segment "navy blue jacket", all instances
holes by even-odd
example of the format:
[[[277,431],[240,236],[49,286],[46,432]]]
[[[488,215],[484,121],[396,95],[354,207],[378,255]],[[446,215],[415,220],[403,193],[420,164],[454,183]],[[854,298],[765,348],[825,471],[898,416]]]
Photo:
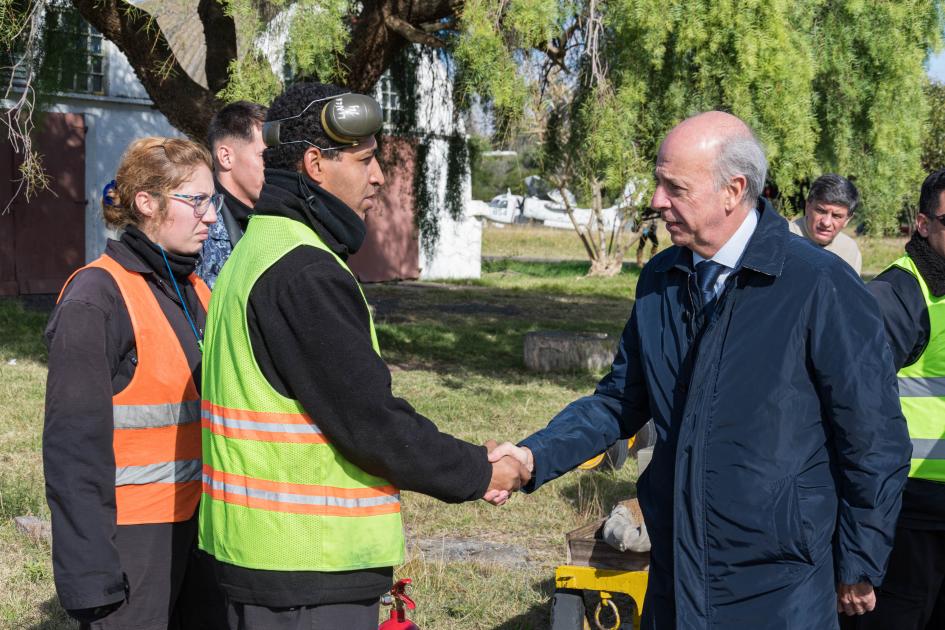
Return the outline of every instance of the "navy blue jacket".
[[[899,404],[895,372],[876,303],[848,264],[788,231],[787,223],[765,202],[759,203],[760,221],[743,255],[741,269],[730,276],[709,322],[694,311],[690,279],[692,259],[689,250],[675,246],[659,254],[644,268],[637,287],[635,304],[610,371],[593,394],[568,405],[547,427],[521,442],[534,452],[535,470],[528,492],[561,475],[620,439],[632,436],[652,415],[657,435],[652,461],[637,485],[652,544],[650,578],[643,614],[643,627],[650,630],[710,628],[826,629],[837,628],[836,583],[878,583],[883,579],[912,450]]]

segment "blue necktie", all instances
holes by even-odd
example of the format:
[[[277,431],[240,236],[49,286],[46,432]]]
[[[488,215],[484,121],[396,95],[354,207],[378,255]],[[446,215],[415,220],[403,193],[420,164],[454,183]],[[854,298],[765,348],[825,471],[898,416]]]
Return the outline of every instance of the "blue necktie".
[[[696,265],[696,282],[702,298],[702,307],[704,308],[710,304],[715,298],[715,286],[719,276],[726,267],[722,264],[711,260],[704,260]]]

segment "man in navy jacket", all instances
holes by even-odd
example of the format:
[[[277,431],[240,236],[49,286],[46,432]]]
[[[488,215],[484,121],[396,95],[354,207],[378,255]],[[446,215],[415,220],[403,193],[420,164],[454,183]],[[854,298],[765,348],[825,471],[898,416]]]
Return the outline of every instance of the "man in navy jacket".
[[[652,415],[658,435],[651,462],[637,485],[652,545],[649,584],[643,611],[643,627],[649,630],[712,628],[837,628],[837,610],[860,615],[875,605],[874,587],[883,579],[912,450],[899,405],[895,372],[876,303],[847,263],[789,232],[787,224],[760,195],[765,179],[766,159],[759,143],[741,119],[713,111],[686,120],[671,131],[661,146],[655,171],[656,187],[651,205],[661,212],[674,246],[655,257],[641,272],[634,306],[611,369],[592,395],[570,404],[542,430],[515,445],[501,444],[491,456],[514,453],[534,470],[529,492],[637,432]]]

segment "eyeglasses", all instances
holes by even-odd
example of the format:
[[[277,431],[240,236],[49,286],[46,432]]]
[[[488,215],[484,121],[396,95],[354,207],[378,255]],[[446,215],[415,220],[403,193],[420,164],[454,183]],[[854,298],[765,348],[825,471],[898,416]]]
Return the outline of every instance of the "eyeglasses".
[[[203,194],[194,195],[177,193],[170,193],[169,196],[187,203],[192,206],[196,218],[200,218],[204,216],[211,206],[213,207],[215,212],[219,213],[222,209],[224,198],[222,194],[203,195]]]
[[[941,225],[945,226],[945,215],[927,215],[930,219],[934,219],[938,221]]]

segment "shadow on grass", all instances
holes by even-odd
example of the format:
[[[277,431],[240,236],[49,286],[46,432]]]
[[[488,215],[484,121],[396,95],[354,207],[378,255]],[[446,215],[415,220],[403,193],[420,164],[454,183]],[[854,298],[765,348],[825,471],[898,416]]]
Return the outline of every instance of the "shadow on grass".
[[[47,356],[43,335],[49,312],[44,309],[39,310],[27,309],[21,300],[13,298],[0,298],[0,360],[5,362],[13,359],[20,360],[25,359],[46,362]]]
[[[526,611],[493,627],[493,630],[543,630],[550,627],[551,599],[555,589],[554,578],[549,578],[537,581],[533,584],[533,588],[545,596],[543,602],[534,604]]]
[[[372,285],[366,288],[367,297],[376,310],[375,318],[382,355],[390,363],[435,370],[457,370],[493,374],[499,371],[525,373],[523,352],[526,333],[546,330],[608,333],[613,340],[614,348],[632,307],[632,300],[627,297],[550,294],[539,288],[524,290],[489,287],[462,287],[415,283],[406,284]],[[572,380],[581,372],[563,376]],[[531,375],[533,379],[548,375]]]
[[[575,470],[570,473],[560,481],[562,485],[559,489],[560,495],[573,506],[578,513],[590,516],[600,510],[606,515],[620,501],[636,497],[636,481],[628,479],[625,472],[607,471],[588,471],[584,472]]]
[[[41,604],[39,608],[43,619],[42,621],[29,627],[29,630],[75,630],[79,625],[67,615],[60,605],[56,597],[52,597]]]

